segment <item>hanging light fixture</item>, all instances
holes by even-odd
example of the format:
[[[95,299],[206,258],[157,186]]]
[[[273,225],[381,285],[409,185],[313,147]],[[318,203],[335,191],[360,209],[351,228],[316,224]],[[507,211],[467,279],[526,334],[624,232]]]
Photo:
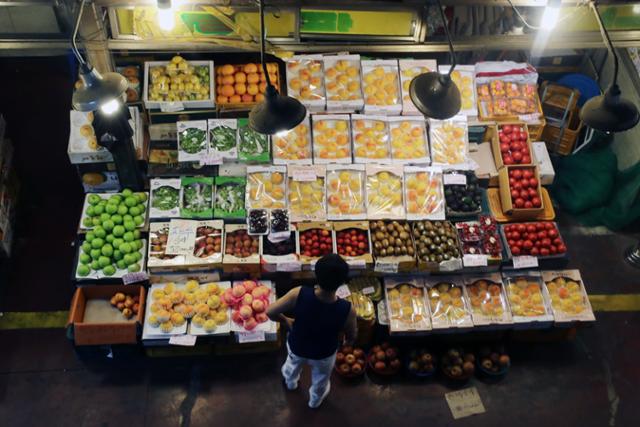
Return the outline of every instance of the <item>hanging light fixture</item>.
[[[598,10],[595,1],[591,1],[590,6],[593,10],[601,32],[604,41],[610,54],[612,55],[614,63],[614,72],[612,82],[606,90],[604,94],[590,99],[585,103],[580,112],[580,117],[582,121],[590,127],[597,130],[605,132],[621,132],[633,128],[640,120],[640,115],[635,104],[629,100],[621,97],[621,92],[617,82],[619,64],[617,55],[611,41]]]
[[[460,111],[461,105],[461,96],[458,88],[451,78],[451,74],[454,70],[456,66],[456,57],[447,23],[440,0],[437,3],[443,23],[449,46],[449,51],[451,58],[451,66],[447,74],[442,74],[436,71],[418,75],[411,81],[409,89],[410,98],[418,110],[426,117],[442,120],[450,118],[456,115]]]
[[[306,108],[297,100],[291,97],[280,95],[271,82],[264,58],[265,44],[264,0],[259,0],[260,29],[261,37],[261,48],[260,52],[261,64],[266,80],[267,85],[265,93],[265,100],[253,108],[249,114],[249,126],[258,133],[271,135],[290,130],[295,127],[303,121],[306,115]]]

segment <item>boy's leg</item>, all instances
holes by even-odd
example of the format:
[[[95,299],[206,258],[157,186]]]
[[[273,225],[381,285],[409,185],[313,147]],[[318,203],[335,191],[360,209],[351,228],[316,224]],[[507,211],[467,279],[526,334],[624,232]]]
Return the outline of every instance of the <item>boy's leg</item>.
[[[288,357],[282,367],[281,372],[285,381],[286,385],[289,390],[293,390],[297,389],[301,371],[305,363],[305,359],[298,356],[292,353],[287,342]]]
[[[316,408],[320,406],[330,391],[330,377],[335,364],[336,355],[335,354],[327,358],[319,360],[309,360],[312,370],[312,384],[309,390],[310,395],[309,406],[312,408]]]

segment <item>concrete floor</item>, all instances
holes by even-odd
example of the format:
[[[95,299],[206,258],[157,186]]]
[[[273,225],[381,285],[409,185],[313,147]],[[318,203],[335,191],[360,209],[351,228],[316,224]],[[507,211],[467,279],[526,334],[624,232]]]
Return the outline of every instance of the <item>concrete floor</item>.
[[[449,389],[440,378],[419,382],[403,377],[388,382],[366,379],[352,384],[334,377],[331,394],[320,411],[306,408],[308,376],[304,374],[299,392],[287,392],[280,383],[279,368],[284,356],[281,352],[233,357],[213,357],[186,359],[154,359],[143,357],[139,348],[116,354],[114,360],[101,356],[79,358],[62,329],[25,329],[0,332],[0,426],[200,426],[223,425],[227,427],[261,424],[272,426],[439,425],[534,426],[633,426],[640,415],[640,380],[638,327],[640,320],[639,312],[598,313],[595,326],[580,330],[573,342],[523,342],[513,335],[505,337],[512,359],[512,370],[502,382],[490,384],[474,378],[469,384],[477,387],[487,413],[454,421],[443,396]],[[46,82],[37,80],[37,68],[30,72],[32,62],[0,62],[0,74],[36,82],[26,95],[48,94],[37,106],[21,107],[8,104],[26,89],[4,83],[0,89],[0,110],[6,113],[11,136],[17,144],[18,170],[23,181],[23,198],[14,257],[0,286],[0,311],[36,311],[67,310],[73,289],[70,283],[73,238],[80,209],[80,188],[73,170],[65,159],[68,106],[59,104],[67,101],[71,85],[65,60],[46,64],[51,71]],[[560,214],[561,229],[571,255],[569,267],[581,269],[590,294],[638,293],[640,274],[620,261],[622,252],[634,240],[631,234],[590,235]],[[442,340],[424,339],[411,343],[435,347],[443,345]],[[24,118],[26,114],[39,119],[37,127]]]

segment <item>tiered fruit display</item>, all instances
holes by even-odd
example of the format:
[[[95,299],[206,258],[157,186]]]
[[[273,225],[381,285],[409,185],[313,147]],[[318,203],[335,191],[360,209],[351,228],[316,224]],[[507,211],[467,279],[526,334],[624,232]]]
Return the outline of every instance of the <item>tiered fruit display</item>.
[[[497,346],[493,348],[486,346],[480,349],[479,354],[479,367],[481,371],[490,375],[502,375],[506,373],[510,366],[510,357],[507,355],[503,346]]]
[[[262,102],[265,99],[264,94],[266,90],[266,78],[261,64],[249,63],[248,64],[238,65],[227,64],[216,67],[216,83],[217,103],[222,105],[227,104],[249,104]],[[267,69],[272,84],[279,90],[278,68],[277,64],[273,63],[266,63]]]
[[[302,101],[321,101],[325,99],[325,91],[323,77],[323,64],[321,59],[305,58],[295,58],[287,61],[287,82],[289,95]]]
[[[471,377],[475,370],[475,356],[471,353],[464,353],[462,350],[453,348],[447,351],[440,359],[443,372],[446,376],[455,380],[465,380]]]
[[[252,255],[257,255],[259,252],[259,238],[248,234],[247,230],[242,229],[231,232],[227,232],[225,235],[226,240],[225,249],[225,254],[234,256],[238,258],[246,258]]]
[[[357,60],[340,59],[331,65],[325,61],[325,68],[324,73],[327,98],[330,101],[353,101],[362,99],[362,90],[360,76],[360,62]]]
[[[196,231],[196,240],[193,255],[199,258],[206,258],[217,254],[221,254],[222,242],[222,230],[209,226],[199,226]]]
[[[392,330],[408,330],[415,329],[419,330],[428,327],[428,320],[429,314],[425,303],[424,292],[424,288],[416,286],[412,283],[401,283],[392,288],[387,288],[387,301],[389,312],[389,318]]]
[[[564,313],[570,315],[580,314],[587,311],[587,305],[585,299],[585,295],[579,282],[570,278],[558,277],[545,283],[548,291],[553,309]]]
[[[144,224],[146,216],[146,207],[147,195],[143,193],[134,193],[126,188],[121,194],[113,194],[107,198],[103,198],[96,194],[87,195],[88,204],[85,210],[82,225],[87,228],[94,227],[85,234],[85,240],[81,246],[79,256],[79,261],[76,272],[78,276],[85,277],[94,272],[99,272],[105,276],[112,276],[116,274],[116,270],[126,270],[130,272],[136,272],[141,270],[141,261],[143,257],[141,250],[144,245],[140,232],[137,228]]]
[[[367,173],[366,190],[369,217],[404,217],[403,184],[402,186],[403,177],[392,172],[383,170],[374,174]]]
[[[345,377],[356,377],[364,374],[366,366],[365,355],[364,351],[360,348],[349,346],[342,346],[336,354],[336,360],[335,369],[338,374]]]
[[[355,228],[348,229],[342,230],[336,232],[336,238],[337,254],[347,257],[357,257],[369,253],[369,242],[367,230]]]
[[[223,299],[223,291],[218,283],[208,283],[201,285],[191,293],[194,297],[185,296],[185,300],[190,302],[194,298],[196,302],[194,307],[195,313],[191,320],[192,325],[201,328],[207,333],[213,333],[219,328],[228,323],[229,319],[228,309],[228,305]],[[184,288],[187,292],[195,288],[194,281],[186,283],[191,286]]]
[[[363,67],[363,89],[365,100],[365,106],[386,106],[399,105],[400,101],[400,96],[398,80],[398,71],[397,67],[385,65],[376,65],[372,66]]]
[[[140,307],[139,295],[129,296],[121,292],[117,292],[119,293],[114,294],[110,300],[111,305],[119,310],[122,314],[125,319],[130,319],[138,314]]]
[[[356,119],[352,121],[353,129],[354,158],[358,159],[369,160],[367,159],[375,160],[390,159],[389,140],[387,125],[384,120]]]
[[[320,257],[332,253],[333,249],[333,243],[331,231],[326,229],[315,228],[311,229],[305,230],[299,233],[299,240],[300,254],[309,257]]]
[[[260,209],[285,208],[285,173],[281,172],[249,172],[247,179],[247,208],[254,209]]]
[[[328,213],[330,217],[363,217],[367,214],[364,202],[364,171],[352,170],[336,170],[327,172],[327,201]]]
[[[442,173],[423,171],[419,171],[414,173],[405,172],[405,195],[408,215],[417,216],[427,216],[436,214],[439,212],[444,212],[445,204],[442,181]]]
[[[547,221],[537,222],[504,225],[503,229],[507,242],[510,253],[514,256],[527,255],[542,257],[565,254],[567,249],[562,239],[554,222]]]
[[[509,180],[509,189],[511,198],[511,202],[514,208],[519,209],[542,208],[542,200],[539,187],[539,183],[533,166],[528,168],[509,168],[508,174]]]
[[[288,196],[289,207],[292,217],[300,219],[314,219],[321,220],[325,219],[326,213],[326,209],[325,202],[326,198],[325,191],[325,176],[317,176],[314,181],[295,181],[293,177],[289,177]]]
[[[392,375],[400,371],[402,365],[399,358],[399,351],[397,347],[391,346],[389,343],[385,342],[380,345],[375,345],[371,350],[368,356],[369,367],[371,368],[373,372],[383,375]]]
[[[234,283],[233,287],[226,290],[223,295],[223,299],[226,304],[232,308],[232,312],[231,319],[237,324],[243,326],[245,330],[250,331],[255,329],[259,324],[267,322],[269,320],[265,312],[270,303],[271,288],[252,280],[244,280],[246,281]]]
[[[486,316],[501,317],[506,310],[506,302],[504,299],[502,291],[502,284],[491,282],[487,280],[478,280],[467,286],[467,291],[469,296],[471,309],[473,313]]]
[[[504,165],[523,164],[532,164],[532,157],[528,143],[529,135],[526,127],[517,125],[507,124],[503,125],[497,125],[498,131],[498,138],[500,146],[501,159]]]
[[[509,302],[513,316],[533,317],[544,316],[547,312],[540,282],[526,276],[522,276],[511,279],[507,287]]]
[[[424,120],[418,121],[403,120],[401,121],[389,121],[391,153],[392,158],[399,161],[406,162],[413,160],[424,160],[429,158],[429,154],[427,146],[427,140],[425,124]]]
[[[272,136],[273,144],[273,151],[274,163],[281,159],[283,162],[292,161],[296,162],[304,160],[311,162],[312,156],[311,137],[309,120],[305,119],[303,122],[291,130],[282,134],[276,134]]]
[[[413,257],[415,252],[411,236],[411,228],[407,222],[401,221],[379,221],[370,221],[370,227],[375,257],[400,256],[407,255]]]
[[[418,221],[413,224],[413,234],[416,246],[416,252],[419,260],[427,262],[431,262],[440,263],[440,262],[460,258],[460,254],[458,246],[457,234],[453,225],[448,221]]]
[[[459,286],[449,283],[442,282],[434,286],[428,290],[431,312],[434,322],[438,319],[445,319],[453,324],[461,322],[468,313],[463,297],[463,289]]]
[[[466,163],[468,160],[468,143],[467,126],[466,122],[450,120],[450,121],[435,122],[431,124],[430,130],[431,134],[431,156],[433,164],[448,165],[457,165]]]
[[[347,163],[351,163],[350,128],[350,122],[348,116],[343,119],[316,119],[313,124],[314,160],[321,162],[340,161]]]
[[[194,66],[180,56],[174,56],[166,66],[155,66],[150,68],[149,73],[149,80],[148,97],[150,101],[164,101],[169,102],[182,101],[205,100],[210,99],[210,71],[208,65]]]
[[[409,355],[409,362],[407,368],[410,373],[419,376],[427,376],[433,374],[435,371],[436,362],[436,358],[432,353],[425,349],[421,349],[417,350],[412,350]]]
[[[446,203],[447,214],[456,215],[465,215],[480,212],[482,208],[482,189],[478,182],[478,180],[473,171],[455,172],[466,174],[466,185],[458,184],[444,184],[444,191]]]

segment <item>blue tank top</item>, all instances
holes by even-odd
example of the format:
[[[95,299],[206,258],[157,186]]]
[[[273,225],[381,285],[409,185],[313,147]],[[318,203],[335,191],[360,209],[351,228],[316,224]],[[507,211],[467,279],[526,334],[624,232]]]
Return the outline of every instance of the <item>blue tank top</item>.
[[[313,287],[302,286],[299,293],[294,311],[295,320],[287,342],[291,350],[297,356],[316,360],[326,358],[332,355],[337,351],[339,344],[338,338],[339,334],[344,328],[346,321],[351,309],[351,303],[339,298],[336,302],[326,303],[319,300],[316,296]]]

